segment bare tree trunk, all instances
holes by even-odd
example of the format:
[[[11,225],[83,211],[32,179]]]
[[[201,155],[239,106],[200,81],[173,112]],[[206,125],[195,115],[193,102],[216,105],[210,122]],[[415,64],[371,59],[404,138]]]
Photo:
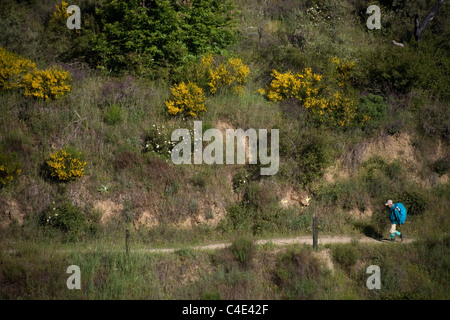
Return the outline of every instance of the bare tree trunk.
[[[429,12],[425,18],[419,26],[419,18],[418,14],[416,14],[415,19],[415,38],[417,42],[419,42],[423,33],[427,27],[429,23],[434,17],[438,12],[446,0],[439,0]]]

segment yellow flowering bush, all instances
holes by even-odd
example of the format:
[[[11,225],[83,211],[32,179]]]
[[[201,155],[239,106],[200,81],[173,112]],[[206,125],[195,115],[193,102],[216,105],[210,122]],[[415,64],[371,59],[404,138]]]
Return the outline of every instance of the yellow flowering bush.
[[[272,81],[267,87],[266,89],[260,89],[257,91],[272,101],[281,101],[293,98],[296,98],[303,101],[311,97],[314,97],[318,95],[320,90],[320,83],[323,76],[312,73],[311,68],[306,68],[303,73],[297,73],[295,74],[290,71],[286,73],[281,73],[273,69],[271,76],[274,78]]]
[[[54,67],[44,70],[37,70],[35,64],[29,60],[12,53],[0,47],[0,89],[7,90],[18,88],[23,90],[23,94],[28,97],[40,98],[45,100],[56,99],[60,97],[71,90],[70,81],[71,81],[69,73]]]
[[[59,23],[57,24],[65,23],[70,16],[71,15],[67,13],[68,3],[64,1],[62,1],[60,5],[56,5],[56,11],[53,12],[50,20],[49,23]]]
[[[67,92],[70,92],[71,88],[68,82],[70,80],[68,72],[55,68],[50,68],[46,70],[38,70],[32,73],[29,73],[24,76],[22,80],[22,86],[24,90],[24,95],[26,96],[45,99],[46,100],[54,100],[62,96]]]
[[[184,82],[182,82],[177,85],[171,88],[172,95],[172,99],[165,102],[167,108],[169,113],[173,115],[182,114],[188,116],[196,117],[202,112],[207,111],[205,104],[204,105],[205,97],[202,89],[194,83],[188,82],[187,84]]]
[[[303,73],[293,73],[291,72],[283,73],[273,70],[272,74],[273,80],[265,89],[259,89],[258,92],[265,96],[270,100],[275,102],[295,98],[313,115],[317,117],[319,121],[334,126],[347,127],[356,115],[356,106],[353,100],[338,91],[333,92],[330,88],[323,85],[322,82],[323,76],[313,73],[310,68],[305,68]],[[344,67],[343,70],[348,70]]]
[[[248,66],[244,64],[240,58],[231,58],[217,66],[214,65],[214,61],[212,54],[209,54],[202,57],[200,72],[204,72],[206,70],[208,81],[209,91],[214,94],[221,90],[230,89],[235,93],[239,95],[243,94],[243,86],[247,81],[248,75],[250,74],[250,70]]]
[[[22,171],[21,166],[17,158],[17,154],[15,152],[9,153],[4,153],[2,148],[0,148],[0,187],[5,185],[10,182],[14,180],[14,178],[21,174]]]
[[[352,62],[341,62],[340,58],[334,57],[333,56],[332,61],[332,62],[335,66],[335,71],[337,79],[338,87],[342,88],[346,86],[350,78],[350,74],[356,63]]]
[[[65,182],[78,179],[84,175],[84,167],[88,164],[81,159],[81,152],[70,151],[61,149],[51,154],[46,162],[47,168],[50,176],[58,181]]]
[[[0,89],[4,90],[8,90],[21,87],[21,81],[24,75],[32,73],[36,71],[35,63],[33,63],[29,60],[21,57],[4,49],[5,48],[0,47]]]

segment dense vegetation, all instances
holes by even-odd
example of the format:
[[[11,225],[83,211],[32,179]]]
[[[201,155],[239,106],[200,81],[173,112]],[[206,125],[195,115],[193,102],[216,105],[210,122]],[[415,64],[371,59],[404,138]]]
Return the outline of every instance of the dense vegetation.
[[[257,1],[237,0],[130,0],[81,0],[81,30],[66,28],[68,3],[55,0],[5,0],[0,2],[0,266],[1,298],[42,298],[73,297],[59,291],[50,268],[69,260],[91,270],[89,275],[96,286],[81,294],[86,298],[116,298],[125,286],[137,288],[130,298],[418,298],[448,298],[448,239],[450,112],[449,104],[450,52],[449,3],[445,3],[417,43],[414,39],[414,16],[425,17],[435,1],[375,1],[382,11],[381,30],[367,30],[366,4],[360,1],[276,0]],[[363,246],[329,247],[338,273],[325,272],[307,248],[284,250],[276,256],[269,247],[254,249],[248,238],[238,239],[228,252],[198,253],[183,248],[173,256],[130,256],[130,261],[118,254],[85,257],[80,254],[37,255],[50,243],[52,248],[89,244],[122,245],[124,230],[130,228],[134,245],[160,247],[168,245],[178,246],[230,239],[242,234],[262,237],[310,234],[313,214],[319,216],[322,233],[386,238],[389,224],[384,204],[388,198],[404,203],[410,216],[401,230],[409,237],[422,240],[416,244],[408,244],[408,254],[399,247]],[[172,131],[181,127],[193,131],[193,120],[202,120],[204,131],[210,128],[280,129],[280,170],[275,176],[260,176],[260,165],[175,165],[171,163]],[[391,271],[383,275],[387,290],[372,294],[355,285],[366,276],[364,266],[377,263]],[[167,277],[161,274],[164,265],[182,268],[198,268],[195,278],[166,287]],[[134,285],[139,277],[145,277],[148,290]],[[154,267],[147,276],[141,272],[149,259]],[[48,276],[50,291],[35,284]],[[7,253],[11,248],[24,252],[24,258]],[[420,290],[413,289],[413,279],[419,279]],[[25,261],[33,261],[34,268],[24,269]],[[391,40],[403,43],[405,47],[392,46]],[[31,250],[25,245],[32,240],[37,243]],[[269,261],[262,274],[255,271]],[[273,289],[266,296],[265,285]],[[124,269],[128,278],[120,278]]]

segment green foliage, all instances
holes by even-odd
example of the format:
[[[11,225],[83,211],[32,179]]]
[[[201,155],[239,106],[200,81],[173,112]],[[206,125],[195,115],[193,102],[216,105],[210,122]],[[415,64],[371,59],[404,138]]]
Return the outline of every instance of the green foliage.
[[[101,19],[101,32],[95,38],[95,44],[94,51],[98,53],[100,58],[99,65],[106,70],[118,71],[128,69],[133,69],[140,71],[157,67],[174,66],[182,64],[193,57],[210,51],[217,52],[237,40],[233,28],[234,8],[229,1],[208,0],[179,2],[166,0],[146,1],[131,0],[133,1],[111,0],[96,10]]]
[[[65,202],[57,206],[53,201],[53,205],[48,208],[41,216],[41,221],[44,226],[53,228],[62,231],[65,235],[67,240],[72,241],[80,240],[87,225],[86,218],[81,209],[77,206],[68,202]]]
[[[112,125],[118,124],[119,123],[123,121],[124,117],[124,112],[121,106],[120,106],[116,104],[111,104],[106,111],[104,116],[104,120],[107,124]]]
[[[21,174],[22,170],[22,165],[18,158],[17,152],[8,152],[8,153],[4,151],[2,146],[0,146],[0,187],[1,187],[14,180],[17,176]]]
[[[250,177],[246,170],[240,169],[233,177],[232,182],[233,186],[233,190],[236,192],[240,192],[245,189],[248,185],[250,181],[249,179]]]
[[[281,291],[284,299],[313,299],[317,292],[320,286],[319,277],[321,275],[320,266],[317,260],[312,257],[310,249],[301,249],[295,248],[279,254],[277,258],[277,263],[274,272],[274,281]]]
[[[207,186],[208,182],[208,178],[206,174],[204,173],[197,173],[196,175],[195,173],[191,179],[192,184],[197,187],[204,189]]]
[[[446,173],[450,170],[450,160],[447,156],[447,158],[444,157],[435,161],[432,165],[432,167],[433,171],[437,173],[441,176]]]
[[[183,248],[176,250],[175,253],[178,256],[183,259],[195,259],[196,255],[196,253],[194,249],[188,248]]]
[[[359,99],[359,104],[357,108],[357,113],[354,120],[357,124],[361,123],[364,130],[370,130],[377,129],[380,125],[382,121],[386,118],[387,114],[387,104],[382,96],[371,94],[370,93],[366,96],[364,96]]]
[[[450,108],[448,108],[448,105],[442,102],[436,101],[437,102],[427,103],[417,114],[419,126],[420,130],[429,136],[439,138],[447,139],[447,141],[450,141]]]
[[[354,244],[339,244],[341,245],[337,245],[332,248],[332,256],[334,261],[339,264],[342,268],[348,272],[349,272],[351,267],[355,264],[359,257],[359,252],[355,246],[357,246]]]
[[[399,197],[398,203],[399,202],[403,203],[409,215],[419,215],[423,213],[427,209],[428,205],[428,199],[424,193],[417,190],[407,190],[402,193]]]
[[[201,300],[221,300],[221,296],[219,292],[215,291],[207,291],[209,292],[204,292],[202,295]]]
[[[320,130],[288,130],[280,131],[281,135],[280,140],[280,156],[286,159],[280,170],[283,175],[290,180],[294,180],[302,187],[307,186],[311,186],[317,179],[321,178],[326,168],[332,163],[335,153],[332,141],[330,136],[324,135]]]
[[[238,236],[232,243],[230,247],[230,251],[231,251],[235,259],[243,265],[247,266],[250,264],[255,252],[255,247],[254,242],[252,238],[248,236]]]
[[[84,168],[88,162],[84,161],[83,154],[70,146],[66,146],[64,149],[60,149],[51,154],[47,160],[46,160],[44,168],[49,177],[54,180],[60,182],[66,182],[75,180],[81,178],[85,173]]]
[[[149,152],[155,153],[164,158],[170,158],[172,149],[176,144],[176,142],[172,142],[169,128],[163,125],[161,126],[157,125],[153,125],[150,129],[146,130],[144,138],[145,143],[142,150],[144,153]]]

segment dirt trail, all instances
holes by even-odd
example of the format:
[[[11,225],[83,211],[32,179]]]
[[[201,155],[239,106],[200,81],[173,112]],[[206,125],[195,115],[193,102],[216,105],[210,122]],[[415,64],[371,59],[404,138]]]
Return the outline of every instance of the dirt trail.
[[[375,243],[379,244],[383,243],[390,242],[385,239],[382,241],[367,237],[356,238],[348,236],[325,236],[318,239],[319,245],[329,244],[346,243],[350,243],[354,240],[363,243]],[[307,244],[312,245],[312,237],[308,236],[301,236],[303,237],[280,238],[265,239],[254,241],[258,245],[263,245],[269,243],[280,246],[284,245],[297,244]],[[214,244],[204,245],[198,246],[194,246],[188,247],[196,250],[216,250],[225,248],[231,245],[231,243],[218,243]],[[143,252],[166,253],[174,252],[178,250],[177,248],[172,248],[164,249],[160,248],[158,249],[141,249],[131,250],[134,252]],[[413,239],[405,239],[404,243],[410,243],[414,241]]]
[[[219,243],[196,246],[187,246],[175,248],[136,248],[130,247],[130,252],[137,253],[172,253],[183,248],[189,248],[195,250],[217,250],[225,248],[231,245],[230,241]],[[319,237],[318,242],[319,245],[329,244],[348,243],[355,241],[362,243],[371,243],[375,244],[390,243],[388,239],[378,240],[364,236],[360,237],[353,237],[342,235],[339,236],[329,236]],[[312,245],[313,240],[311,236],[303,236],[299,237],[277,238],[255,240],[255,244],[262,245],[270,243],[277,246],[296,244],[305,245]],[[96,251],[99,249],[77,248],[70,249],[64,248],[56,251],[67,252],[71,252],[75,251],[82,252]],[[99,251],[106,252],[121,252],[125,250],[116,248],[112,249],[105,249],[103,248]],[[6,253],[14,254],[18,250],[12,249],[3,251]],[[414,239],[405,239],[404,243],[410,243],[414,241]],[[397,239],[395,244],[400,244],[399,240]]]

